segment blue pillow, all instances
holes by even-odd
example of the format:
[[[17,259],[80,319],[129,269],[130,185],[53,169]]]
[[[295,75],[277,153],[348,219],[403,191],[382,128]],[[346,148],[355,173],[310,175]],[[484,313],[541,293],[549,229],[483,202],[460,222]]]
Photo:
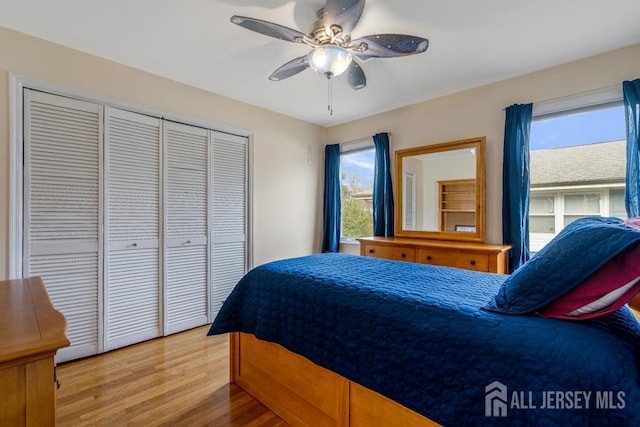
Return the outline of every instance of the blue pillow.
[[[546,305],[575,288],[610,260],[633,244],[640,241],[640,231],[625,225],[623,221],[617,218],[587,217],[576,220],[563,229],[554,239],[526,263],[515,271],[502,285],[495,297],[483,309],[509,314],[521,314],[530,313]]]

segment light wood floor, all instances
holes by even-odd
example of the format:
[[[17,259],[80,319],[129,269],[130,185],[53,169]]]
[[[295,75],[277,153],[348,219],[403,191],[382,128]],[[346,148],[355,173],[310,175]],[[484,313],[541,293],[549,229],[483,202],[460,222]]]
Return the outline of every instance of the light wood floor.
[[[234,385],[229,385],[228,336],[206,337],[207,326],[174,335],[146,342],[98,356],[58,365],[57,374],[62,386],[57,392],[57,420],[58,426],[193,426],[271,426],[284,427],[288,425],[246,393]]]

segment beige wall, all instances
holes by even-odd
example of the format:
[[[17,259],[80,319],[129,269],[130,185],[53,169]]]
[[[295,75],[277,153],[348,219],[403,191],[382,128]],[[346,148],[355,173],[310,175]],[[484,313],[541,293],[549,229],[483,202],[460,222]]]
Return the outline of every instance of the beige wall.
[[[431,231],[438,231],[440,226],[439,209],[439,181],[467,179],[475,179],[477,175],[476,172],[476,158],[469,154],[468,156],[451,158],[427,158],[422,161],[424,174],[424,182],[428,184],[419,195],[418,203],[422,204],[422,208],[424,212],[423,225],[421,229]],[[471,224],[475,224],[475,219]],[[473,213],[469,216],[473,217]]]
[[[538,102],[619,84],[624,80],[640,77],[640,44],[635,46],[407,107],[327,129],[249,105],[9,30],[0,27],[0,280],[8,276],[9,126],[9,72],[57,85],[106,96],[206,121],[251,130],[254,138],[253,197],[254,265],[275,259],[318,252],[321,239],[323,147],[325,142],[344,142],[387,131],[391,133],[392,150],[480,136],[487,136],[487,241],[501,242],[501,186],[504,113],[503,108],[514,103]],[[308,147],[311,151],[311,165],[308,161]]]
[[[253,134],[253,197],[254,265],[275,259],[317,252],[320,246],[321,198],[319,186],[321,182],[323,148],[327,132],[325,128],[294,119],[105,60],[0,27],[0,279],[8,278],[9,146],[9,72],[56,85],[100,95],[213,123],[250,130]],[[308,149],[311,149],[311,165],[308,161]]]
[[[504,108],[515,103],[539,102],[617,85],[623,81],[640,77],[640,44],[634,46],[575,62],[462,92],[448,96],[355,121],[329,129],[328,141],[332,143],[354,140],[380,132],[390,132],[391,150],[482,136],[487,138],[486,162],[487,178],[487,242],[501,243],[502,151],[504,128]]]

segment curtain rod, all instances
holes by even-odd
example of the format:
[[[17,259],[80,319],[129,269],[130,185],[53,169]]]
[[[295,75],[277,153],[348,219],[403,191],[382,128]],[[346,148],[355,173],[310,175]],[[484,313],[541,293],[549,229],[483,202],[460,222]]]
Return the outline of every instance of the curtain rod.
[[[347,147],[351,145],[366,143],[367,142],[372,141],[373,137],[373,134],[372,136],[365,137],[353,140],[338,143],[339,145]],[[390,136],[392,135],[391,132],[378,132],[375,134],[380,133],[386,133]]]
[[[558,102],[580,97],[591,95],[598,95],[611,92],[618,90],[621,92],[622,88],[622,83],[618,84],[605,87],[584,91],[572,94],[536,102],[538,103],[536,104],[553,103]]]
[[[338,143],[341,146],[347,147],[352,145],[356,145],[363,144],[369,142],[373,142],[373,140],[372,136],[368,137],[367,137],[349,141]]]
[[[533,102],[534,109],[551,110],[563,110],[581,107],[587,105],[595,105],[615,101],[622,99],[622,83],[585,91],[539,101]],[[585,99],[587,103],[583,102],[576,106],[576,100],[579,101]],[[505,111],[507,107],[502,109]],[[554,108],[556,106],[559,108]]]

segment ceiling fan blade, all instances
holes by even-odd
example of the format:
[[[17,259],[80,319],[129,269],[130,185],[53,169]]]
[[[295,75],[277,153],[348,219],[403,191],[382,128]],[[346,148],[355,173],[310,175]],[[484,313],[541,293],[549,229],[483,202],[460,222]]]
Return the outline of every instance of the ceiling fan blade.
[[[419,37],[399,34],[381,34],[377,35],[371,35],[362,37],[351,42],[348,47],[352,54],[356,55],[359,59],[364,60],[371,58],[384,58],[404,56],[416,54],[426,51],[429,45],[428,39]]]
[[[309,67],[307,56],[306,55],[288,62],[280,67],[272,73],[269,79],[273,81],[279,81],[290,77],[299,73],[303,71]]]
[[[313,43],[313,39],[301,32],[281,25],[270,22],[252,18],[235,15],[231,17],[231,22],[247,29],[275,38],[282,40],[293,42]]]
[[[327,25],[337,25],[341,27],[343,32],[349,34],[357,24],[359,22],[365,4],[365,0],[327,0],[324,7],[323,22]]]
[[[349,85],[352,89],[357,90],[364,88],[366,85],[366,77],[364,72],[360,65],[356,61],[352,60],[346,73],[347,79]]]

